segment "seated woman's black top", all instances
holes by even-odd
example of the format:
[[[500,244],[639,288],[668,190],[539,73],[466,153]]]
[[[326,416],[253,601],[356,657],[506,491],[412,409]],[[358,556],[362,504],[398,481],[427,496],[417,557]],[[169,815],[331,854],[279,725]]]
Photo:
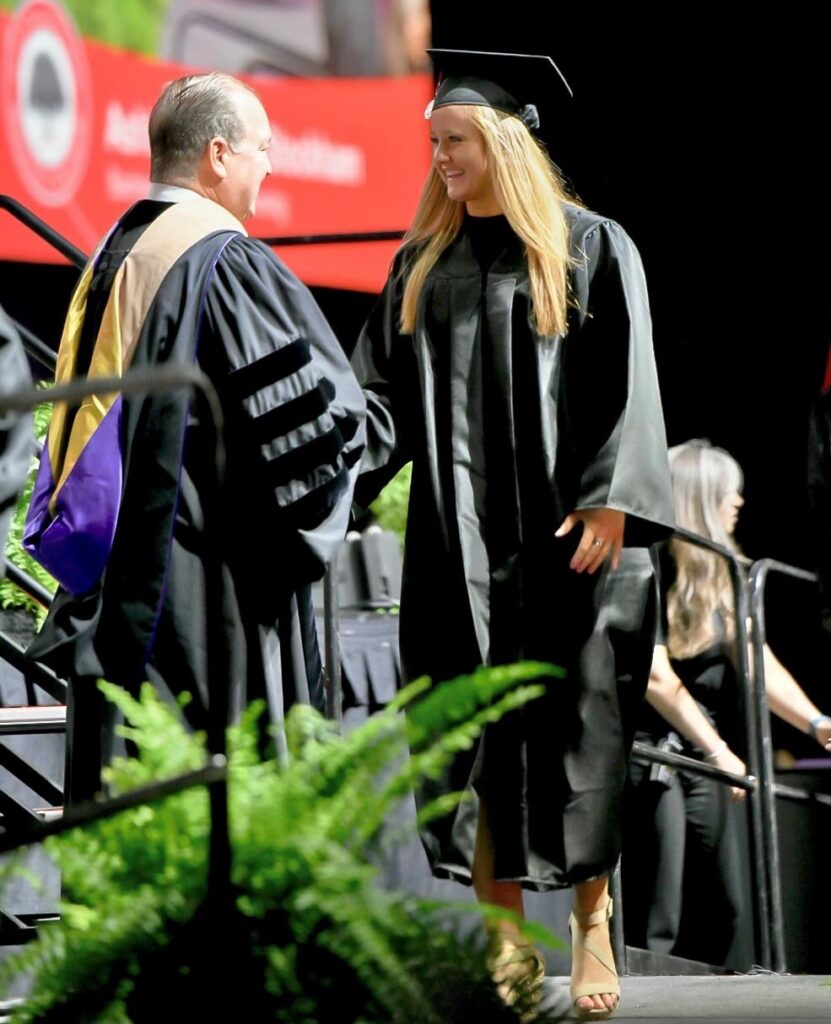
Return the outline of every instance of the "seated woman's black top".
[[[716,615],[713,622],[714,634],[712,642],[695,656],[679,659],[670,657],[671,666],[713,725],[734,751],[740,754],[744,747],[741,713],[741,697],[733,657],[734,644],[732,638],[727,636],[722,616]],[[667,615],[667,596],[676,576],[676,565],[667,547],[662,545],[658,561],[660,618],[655,644],[669,646],[669,627]],[[638,740],[657,745],[671,730],[669,723],[645,701],[638,725]],[[686,753],[695,752],[691,745],[682,739]]]

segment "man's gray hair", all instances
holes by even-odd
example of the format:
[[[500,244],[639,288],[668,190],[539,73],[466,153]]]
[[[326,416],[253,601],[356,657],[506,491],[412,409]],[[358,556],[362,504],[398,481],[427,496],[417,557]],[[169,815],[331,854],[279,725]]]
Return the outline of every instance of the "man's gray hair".
[[[233,148],[243,140],[245,130],[237,110],[239,90],[254,91],[232,76],[219,71],[207,74],[190,75],[168,83],[151,111],[149,122],[149,135],[151,154],[151,181],[175,184],[193,180],[200,160],[210,139],[222,136]]]

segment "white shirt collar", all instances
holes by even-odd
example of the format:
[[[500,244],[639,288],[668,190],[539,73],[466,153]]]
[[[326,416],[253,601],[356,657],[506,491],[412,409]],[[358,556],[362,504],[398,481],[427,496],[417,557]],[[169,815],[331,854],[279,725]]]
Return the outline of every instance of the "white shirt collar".
[[[152,182],[151,181],[146,199],[162,202],[174,202],[188,201],[201,198],[200,194],[192,189],[171,184]]]

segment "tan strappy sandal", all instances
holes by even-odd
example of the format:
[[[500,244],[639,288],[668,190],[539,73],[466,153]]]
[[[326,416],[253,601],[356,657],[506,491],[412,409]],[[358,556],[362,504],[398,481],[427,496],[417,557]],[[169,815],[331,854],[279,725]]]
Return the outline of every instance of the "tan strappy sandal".
[[[572,978],[578,952],[582,955],[590,954],[613,976],[609,981],[571,984],[571,996],[577,1018],[582,1020],[597,1021],[606,1020],[617,1011],[620,1000],[620,988],[616,967],[612,956],[603,949],[595,940],[585,933],[588,928],[606,922],[613,916],[613,901],[610,897],[605,909],[589,914],[572,913],[569,918],[569,928],[572,939]],[[617,996],[617,1001],[612,1008],[584,1008],[577,1005],[577,1000],[583,997],[607,994]]]
[[[513,1006],[521,1001],[527,1010],[520,1019],[524,1021],[533,1020],[540,996],[545,975],[545,963],[540,953],[528,942],[519,942],[507,936],[495,938],[488,956],[488,966],[500,996],[506,1005]]]

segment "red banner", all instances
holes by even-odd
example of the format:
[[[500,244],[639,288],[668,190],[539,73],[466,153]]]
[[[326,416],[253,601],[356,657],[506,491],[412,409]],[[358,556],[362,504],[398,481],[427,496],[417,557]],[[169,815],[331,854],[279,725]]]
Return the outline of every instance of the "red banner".
[[[0,163],[0,192],[18,199],[86,253],[127,206],[146,195],[149,171],[148,114],[164,83],[193,69],[145,58],[81,39],[63,8],[43,0],[31,0],[11,14],[0,12],[0,131],[5,157]],[[272,175],[263,186],[255,217],[246,225],[251,235],[274,236],[401,230],[409,224],[430,159],[428,133],[422,114],[432,89],[427,75],[398,78],[347,79],[245,78],[261,96],[272,123]],[[279,254],[307,284],[375,292],[383,284],[396,242],[286,247]],[[6,213],[0,210],[0,259],[58,263],[62,257]]]

